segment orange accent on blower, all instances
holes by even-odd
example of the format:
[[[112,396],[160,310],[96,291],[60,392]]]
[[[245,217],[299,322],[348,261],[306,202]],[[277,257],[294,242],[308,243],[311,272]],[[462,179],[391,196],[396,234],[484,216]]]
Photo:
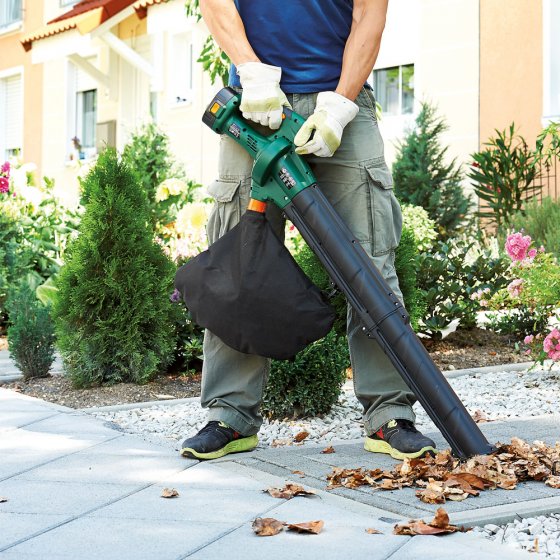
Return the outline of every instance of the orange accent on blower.
[[[257,211],[255,212],[263,213],[265,212],[267,207],[267,203],[254,199],[250,199],[248,206],[248,210]]]

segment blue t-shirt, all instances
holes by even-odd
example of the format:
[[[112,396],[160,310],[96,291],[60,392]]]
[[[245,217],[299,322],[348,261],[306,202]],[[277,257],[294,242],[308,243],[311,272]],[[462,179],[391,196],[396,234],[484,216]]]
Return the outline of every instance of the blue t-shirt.
[[[344,48],[351,29],[352,20],[353,0],[234,0],[244,25],[249,42],[262,63],[282,67],[281,89],[286,93],[308,93],[335,89],[340,78]],[[240,86],[239,77],[233,64],[230,70],[229,86]]]

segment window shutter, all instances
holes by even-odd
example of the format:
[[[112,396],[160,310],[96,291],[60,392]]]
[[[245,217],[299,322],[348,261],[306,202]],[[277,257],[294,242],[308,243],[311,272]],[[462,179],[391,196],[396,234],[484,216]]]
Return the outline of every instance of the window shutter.
[[[21,75],[17,75],[4,79],[5,105],[5,149],[12,150],[22,149],[23,143],[23,100],[22,79]]]

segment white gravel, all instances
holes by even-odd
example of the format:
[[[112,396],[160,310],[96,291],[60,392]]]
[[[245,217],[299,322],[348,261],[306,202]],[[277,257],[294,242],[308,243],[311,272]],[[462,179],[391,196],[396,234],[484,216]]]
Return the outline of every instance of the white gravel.
[[[478,410],[482,411],[489,420],[503,420],[557,413],[560,408],[560,367],[549,371],[482,373],[450,379],[450,383],[472,415]],[[173,405],[169,403],[120,411],[91,412],[96,416],[115,423],[124,431],[140,435],[146,439],[163,443],[177,449],[181,440],[196,433],[206,422],[206,413],[200,406],[198,398],[188,403]],[[304,443],[330,443],[337,440],[352,440],[364,437],[361,406],[353,394],[351,382],[346,384],[338,402],[329,414],[319,418],[301,420],[265,421],[259,433],[260,447],[267,447],[273,443],[290,444],[297,433],[307,431],[309,435]],[[414,408],[417,415],[417,427],[425,433],[437,430],[418,403]]]
[[[473,528],[474,533],[512,548],[525,550],[530,552],[539,553],[535,558],[546,558],[552,560],[560,560],[560,513],[553,513],[549,515],[518,519],[504,525],[499,526],[492,524]]]

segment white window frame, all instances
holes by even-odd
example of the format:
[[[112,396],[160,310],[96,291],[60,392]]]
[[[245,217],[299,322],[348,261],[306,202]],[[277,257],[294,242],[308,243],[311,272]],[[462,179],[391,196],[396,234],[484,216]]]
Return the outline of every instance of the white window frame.
[[[186,106],[192,104],[194,96],[195,86],[195,53],[192,32],[182,32],[169,35],[169,49],[171,62],[168,67],[169,101],[170,108],[177,108]],[[186,68],[182,72],[177,70],[184,63]]]
[[[24,97],[25,87],[24,78],[24,70],[23,66],[20,66],[0,71],[0,100],[4,97],[5,89],[4,80],[19,75],[21,80],[21,88],[22,96]],[[0,112],[0,159],[2,162],[8,157],[6,153],[7,147],[5,144],[4,132],[6,127],[5,118],[5,110]],[[21,128],[21,138],[20,155],[23,156],[24,146],[23,147],[24,129],[24,99],[23,97],[21,104],[21,114],[20,118]]]
[[[19,1],[20,7],[20,15],[19,19],[8,23],[4,25],[0,24],[0,35],[8,34],[9,33],[20,30],[23,26],[23,18],[24,0],[12,0],[13,1]],[[5,0],[6,2],[11,0]]]
[[[552,68],[554,43],[555,39],[560,44],[557,31],[553,38],[552,9],[552,0],[543,0],[543,109],[542,124],[546,126],[550,123],[560,121],[560,106],[558,111],[553,111],[552,88]],[[560,96],[560,91],[554,93]]]
[[[77,137],[82,141],[80,129],[83,123],[81,117],[78,113],[78,94],[86,91],[97,90],[97,113],[99,104],[99,89],[97,83],[90,81],[89,84],[81,88],[77,88],[77,73],[82,71],[77,66],[70,61],[67,61],[67,123],[66,130],[67,140],[66,159],[67,163],[80,159],[73,146],[72,138]],[[93,147],[83,148],[84,158],[80,161],[86,161],[97,155],[97,149],[95,145],[97,139],[95,138]],[[91,63],[95,66],[95,55]]]
[[[390,118],[405,118],[414,114],[414,104],[412,112],[408,113],[403,113],[403,67],[408,66],[412,66],[414,70],[414,76],[416,76],[416,66],[414,62],[409,63],[387,66],[380,68],[374,68],[370,77],[370,82],[374,90],[374,94],[376,94],[376,100],[379,102],[377,98],[377,93],[375,90],[375,72],[397,68],[399,69],[398,90],[398,114],[385,115],[385,109],[381,104],[381,109],[383,116]]]

